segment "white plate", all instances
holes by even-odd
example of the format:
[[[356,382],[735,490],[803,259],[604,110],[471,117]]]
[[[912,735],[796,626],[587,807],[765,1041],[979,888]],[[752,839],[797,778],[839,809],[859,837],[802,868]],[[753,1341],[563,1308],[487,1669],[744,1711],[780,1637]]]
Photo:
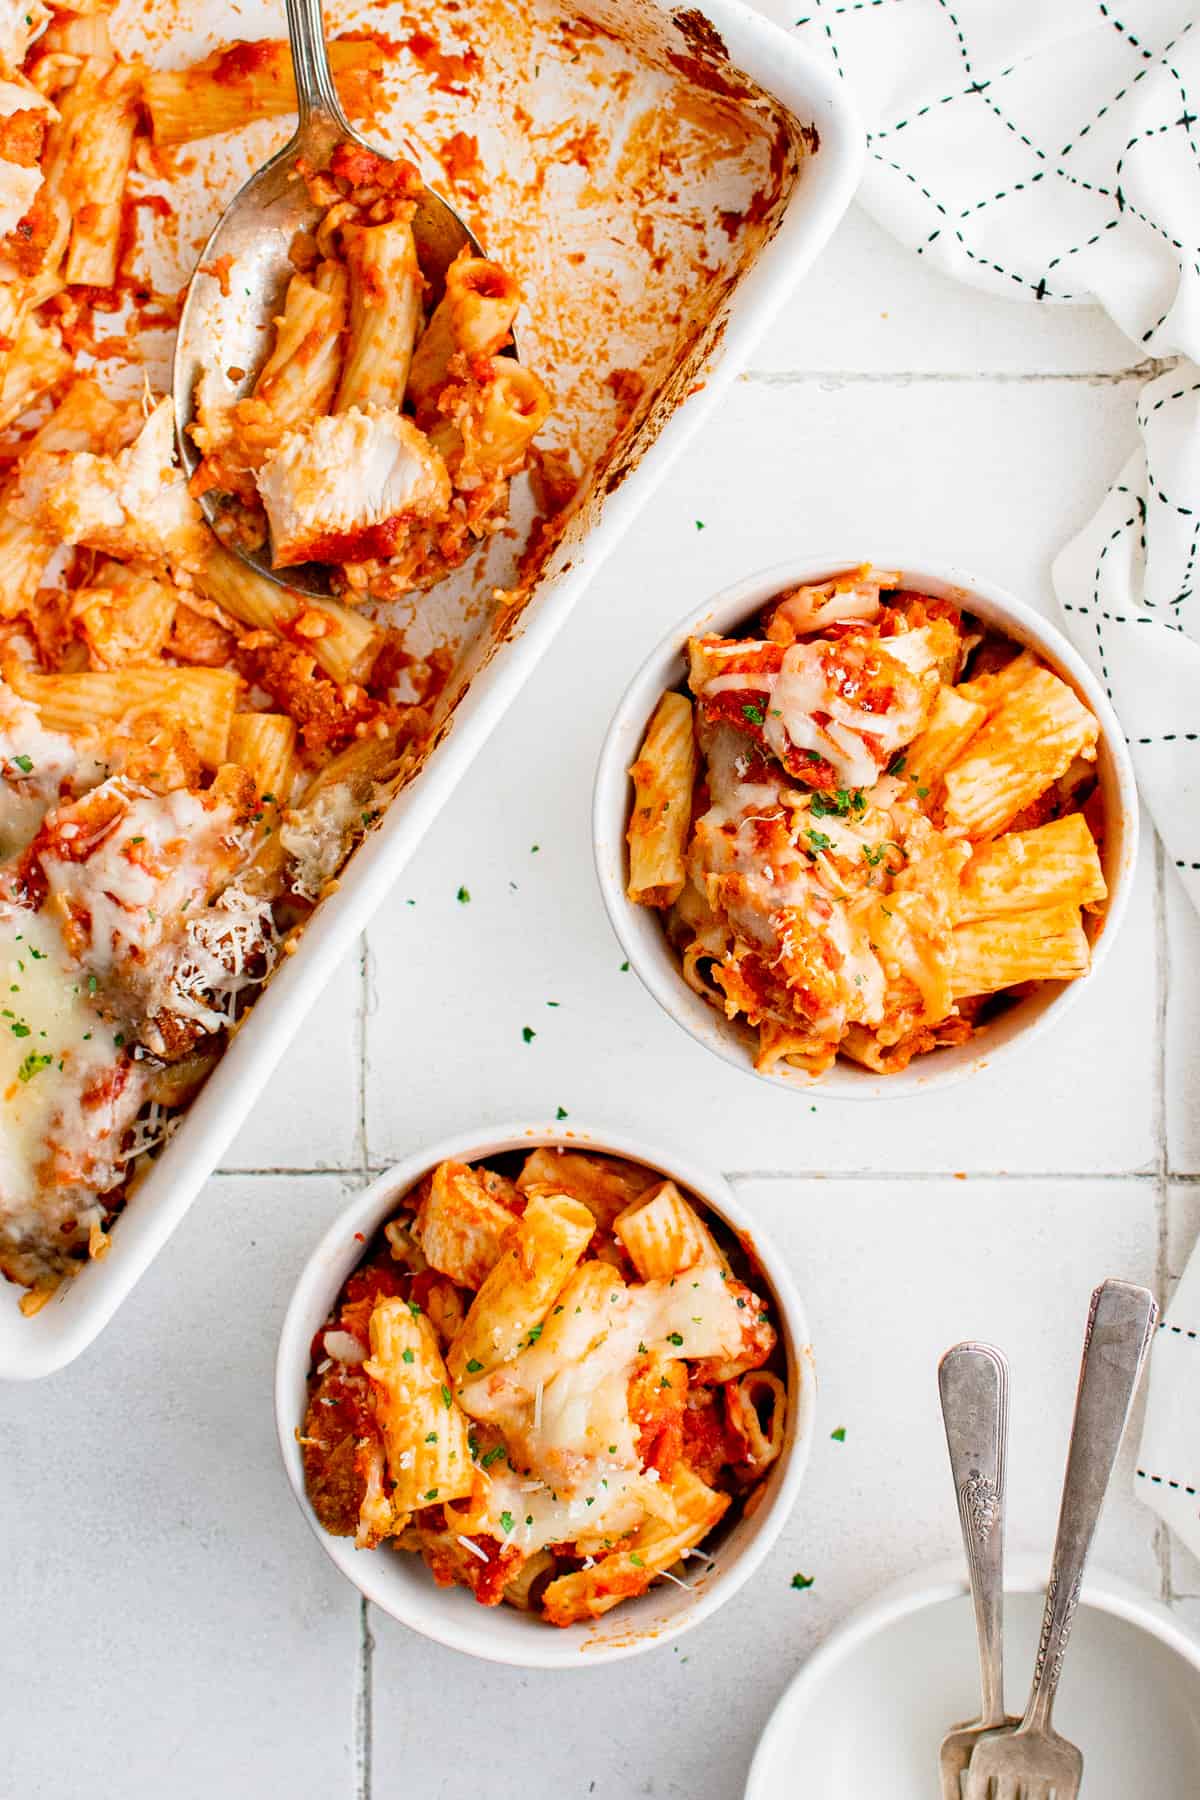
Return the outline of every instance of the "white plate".
[[[745,1792],[746,1800],[930,1800],[938,1793],[937,1755],[941,1736],[951,1723],[978,1716],[979,1692],[974,1625],[965,1580],[948,1571],[925,1572],[893,1588],[850,1618],[807,1663],[777,1705],[755,1755]],[[1054,1726],[1084,1751],[1084,1800],[1195,1800],[1200,1788],[1200,1646],[1165,1610],[1115,1578],[1097,1575],[1086,1580],[1063,1672]],[[1005,1651],[1006,1700],[1010,1712],[1023,1710],[1041,1622],[1045,1565],[1021,1560],[1006,1584]]]

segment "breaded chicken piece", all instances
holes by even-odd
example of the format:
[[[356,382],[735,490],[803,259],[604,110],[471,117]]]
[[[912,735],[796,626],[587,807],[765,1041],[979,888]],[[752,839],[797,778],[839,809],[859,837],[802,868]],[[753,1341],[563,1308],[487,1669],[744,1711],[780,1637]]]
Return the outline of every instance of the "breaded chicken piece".
[[[316,419],[299,430],[288,433],[258,471],[257,483],[270,523],[274,566],[282,567],[306,561],[355,562],[391,555],[404,541],[414,525],[445,517],[451,501],[451,482],[441,455],[412,421],[393,409],[354,409]]]

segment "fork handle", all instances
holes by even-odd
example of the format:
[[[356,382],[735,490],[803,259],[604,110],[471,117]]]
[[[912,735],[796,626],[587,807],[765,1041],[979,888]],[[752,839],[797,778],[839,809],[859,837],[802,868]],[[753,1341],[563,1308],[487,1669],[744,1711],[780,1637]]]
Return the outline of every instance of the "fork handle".
[[[322,0],[286,0],[286,14],[298,102],[299,132],[302,136],[313,127],[323,128],[327,132],[331,124],[341,134],[350,134],[335,87],[328,58],[323,21]]]
[[[1148,1289],[1109,1279],[1092,1293],[1054,1550],[1032,1688],[1020,1731],[1048,1731],[1063,1660],[1077,1608],[1085,1564],[1140,1379],[1158,1313],[1157,1303]]]
[[[1003,1558],[1008,1416],[1008,1365],[1001,1351],[987,1344],[964,1341],[944,1353],[938,1368],[939,1390],[975,1616],[979,1652],[983,1727],[1004,1725],[1002,1630],[1003,1612]]]

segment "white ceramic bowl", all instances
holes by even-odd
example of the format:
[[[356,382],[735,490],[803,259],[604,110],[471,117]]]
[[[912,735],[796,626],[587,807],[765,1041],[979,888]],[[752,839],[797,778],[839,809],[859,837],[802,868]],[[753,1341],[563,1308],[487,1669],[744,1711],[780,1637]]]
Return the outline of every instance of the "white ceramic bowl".
[[[1062,1017],[1087,982],[1095,980],[1125,913],[1137,851],[1138,815],[1136,788],[1125,739],[1101,685],[1063,635],[1032,608],[998,587],[955,567],[931,565],[859,550],[852,555],[797,558],[756,573],[705,602],[668,633],[635,674],[618,706],[601,752],[593,796],[593,842],[599,883],[610,919],[632,967],[661,1006],[697,1041],[751,1076],[810,1095],[815,1086],[837,1099],[892,1098],[940,1087],[982,1070]],[[656,911],[628,900],[626,830],[634,790],[628,774],[660,695],[685,681],[687,638],[709,631],[728,635],[751,623],[766,601],[791,586],[821,581],[865,561],[900,573],[903,585],[955,602],[1015,641],[1036,651],[1083,699],[1099,720],[1098,776],[1106,812],[1106,838],[1102,859],[1110,895],[1104,915],[1093,924],[1093,964],[1089,975],[1069,983],[1042,983],[1035,993],[1008,1009],[971,1040],[915,1058],[906,1070],[882,1076],[841,1058],[820,1078],[783,1065],[761,1076],[753,1067],[757,1035],[740,1020],[730,1021],[688,985]]]
[[[663,1645],[709,1616],[749,1578],[770,1549],[793,1507],[811,1447],[815,1404],[813,1361],[805,1315],[785,1265],[752,1224],[724,1179],[672,1153],[609,1132],[516,1126],[458,1136],[417,1152],[385,1173],[345,1209],[312,1254],[301,1273],[283,1322],[276,1366],[275,1407],[280,1449],[292,1490],[319,1542],[339,1570],[390,1617],[449,1647],[515,1667],[591,1668]],[[593,1623],[557,1628],[507,1606],[484,1608],[464,1589],[439,1589],[419,1556],[386,1548],[358,1551],[349,1539],[331,1536],[319,1524],[308,1503],[296,1431],[305,1413],[311,1340],[371,1237],[414,1183],[443,1159],[472,1161],[543,1145],[614,1154],[657,1169],[697,1196],[742,1239],[765,1277],[775,1305],[786,1357],[790,1403],[784,1450],[766,1480],[764,1497],[751,1516],[740,1518],[712,1548],[713,1561],[689,1577],[689,1588],[663,1583]]]
[[[953,1723],[979,1715],[979,1694],[974,1626],[965,1580],[948,1566],[901,1582],[847,1620],[807,1662],[775,1709],[755,1755],[745,1791],[746,1800],[860,1800],[863,1795],[886,1796],[886,1800],[926,1800],[937,1791],[937,1753],[942,1733]],[[1194,1800],[1200,1784],[1200,1644],[1163,1608],[1115,1578],[1096,1574],[1085,1579],[1055,1711],[1055,1727],[1080,1747],[1084,1756],[1083,1794],[1092,1800]],[[1045,1564],[1018,1557],[1006,1581],[1005,1654],[1006,1700],[1010,1712],[1020,1712],[1027,1696],[1044,1599]]]

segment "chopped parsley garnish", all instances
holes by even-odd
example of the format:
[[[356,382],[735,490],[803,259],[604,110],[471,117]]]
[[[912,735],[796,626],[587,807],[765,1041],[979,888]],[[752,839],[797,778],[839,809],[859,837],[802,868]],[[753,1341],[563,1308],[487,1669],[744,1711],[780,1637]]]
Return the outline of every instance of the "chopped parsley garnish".
[[[906,752],[902,751],[896,756],[892,760],[888,766],[887,772],[892,775],[898,775],[903,772],[906,764]]]
[[[31,773],[33,768],[33,763],[31,758],[26,754],[21,753],[15,756],[10,759],[13,764],[25,774]]]
[[[528,1045],[537,1035],[534,1029],[526,1025],[522,1029],[522,1035],[523,1041]]]
[[[514,1520],[510,1511],[506,1510],[500,1514],[500,1521],[502,1528],[506,1534],[511,1534],[514,1526]]]
[[[648,1354],[647,1347],[644,1342],[639,1342],[637,1348],[637,1354],[644,1355]]]
[[[530,1329],[527,1340],[527,1344],[531,1346],[536,1343],[542,1334],[543,1327],[541,1323]]]
[[[887,847],[886,843],[882,843],[875,846],[862,845],[862,853],[870,867],[876,867],[882,859]]]
[[[452,1401],[452,1396],[451,1391],[447,1385],[441,1384],[441,1394],[444,1406],[447,1410],[451,1407]]]
[[[87,981],[87,987],[89,995],[93,995],[97,992],[98,984],[97,977],[93,974],[89,974]]]
[[[569,1116],[567,1110],[560,1105],[557,1109],[556,1114],[556,1119],[561,1120],[565,1119]]]
[[[460,885],[456,895],[457,901],[461,904],[469,903],[471,899],[470,891],[464,886]]]
[[[814,1583],[815,1578],[809,1577],[797,1571],[793,1576],[791,1580],[791,1588],[799,1590],[803,1590],[811,1587]]]
[[[53,1058],[50,1054],[31,1052],[25,1057],[18,1070],[19,1080],[23,1083],[28,1083],[38,1073],[43,1069],[51,1065]]]
[[[641,1568],[645,1567],[643,1559],[637,1552],[630,1552],[630,1562],[636,1567]]]
[[[483,1365],[478,1359],[471,1358],[466,1365],[466,1369],[468,1373],[477,1373],[482,1370]]]
[[[659,1385],[660,1389],[665,1388],[670,1388],[671,1384],[669,1379],[665,1374],[660,1377]]]
[[[681,1347],[684,1341],[682,1335],[678,1332],[673,1332],[667,1335],[667,1341],[677,1347]]]
[[[411,1364],[415,1361],[414,1353],[410,1348],[406,1348],[402,1353],[402,1361],[407,1364]]]
[[[24,1038],[31,1035],[31,1027],[24,1022],[19,1020],[13,1022],[10,1027],[12,1034],[18,1038]]]
[[[753,725],[762,726],[765,721],[765,716],[761,708],[756,705],[748,703],[742,706],[741,710],[744,717]]]
[[[818,818],[829,816],[844,817],[851,813],[863,812],[866,804],[863,791],[861,788],[852,790],[840,789],[832,794],[817,792],[813,793],[811,804],[812,816]]]
[[[413,1316],[419,1316],[422,1310],[420,1304],[414,1300],[409,1299],[408,1304],[410,1312]]]
[[[427,1444],[436,1444],[438,1441],[438,1435],[436,1431],[428,1433],[424,1441]]]
[[[627,960],[620,965],[620,972],[628,972],[630,968],[630,962]]]
[[[437,1499],[438,1493],[437,1487],[427,1490],[424,1497],[426,1501],[432,1501]]]
[[[812,846],[814,852],[824,851],[831,848],[831,840],[826,834],[806,827],[805,834]]]
[[[506,1453],[504,1446],[497,1446],[485,1453],[481,1460],[481,1467],[487,1469],[496,1461],[505,1457]]]
[[[846,1428],[840,1426],[831,1432],[831,1439],[836,1442],[843,1443],[846,1438]]]
[[[700,520],[695,520],[695,526],[698,531],[705,529],[705,522]]]
[[[918,785],[916,791],[918,798],[923,799],[927,798],[930,790],[927,786],[922,786]]]

